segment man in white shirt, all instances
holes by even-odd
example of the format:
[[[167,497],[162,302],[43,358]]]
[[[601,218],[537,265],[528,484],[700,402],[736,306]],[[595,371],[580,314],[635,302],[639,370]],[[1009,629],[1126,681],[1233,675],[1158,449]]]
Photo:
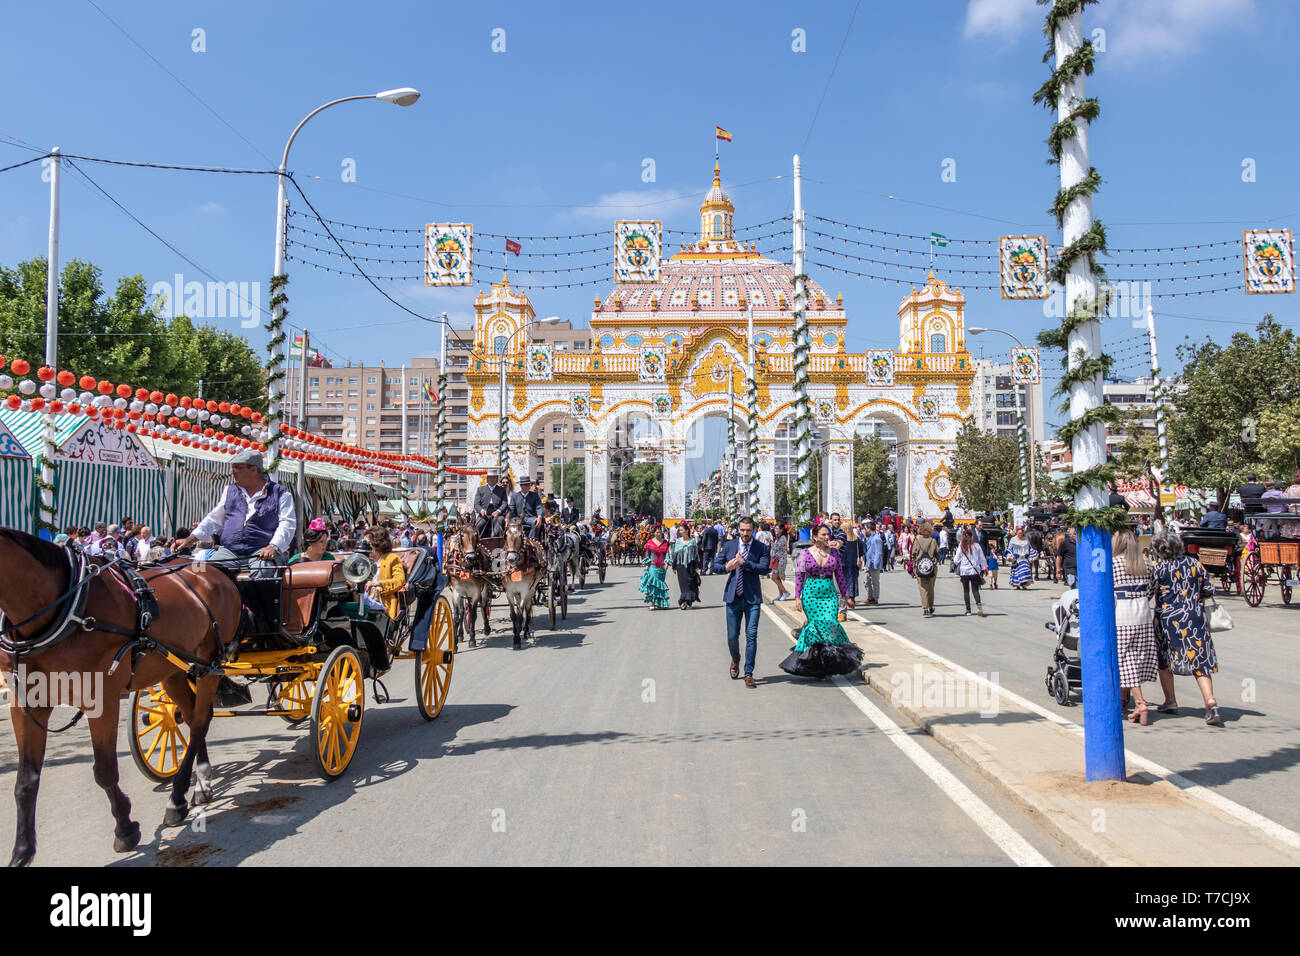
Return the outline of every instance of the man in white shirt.
[[[246,561],[251,570],[286,564],[296,530],[296,516],[292,493],[266,475],[261,453],[249,448],[236,456],[232,463],[232,484],[228,486],[222,501],[197,525],[192,533],[176,543],[173,550],[182,551],[197,540],[210,539],[214,533],[221,532],[220,545],[209,559],[215,561]]]

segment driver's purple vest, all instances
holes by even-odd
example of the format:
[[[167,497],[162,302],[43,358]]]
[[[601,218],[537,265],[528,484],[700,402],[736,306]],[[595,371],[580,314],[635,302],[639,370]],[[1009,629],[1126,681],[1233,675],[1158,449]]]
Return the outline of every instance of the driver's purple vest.
[[[233,483],[227,487],[225,498],[225,519],[221,533],[221,545],[241,557],[249,556],[269,545],[279,524],[279,510],[281,498],[286,492],[284,488],[274,481],[268,479],[264,496],[255,502],[253,515],[245,522],[247,502],[241,489]]]

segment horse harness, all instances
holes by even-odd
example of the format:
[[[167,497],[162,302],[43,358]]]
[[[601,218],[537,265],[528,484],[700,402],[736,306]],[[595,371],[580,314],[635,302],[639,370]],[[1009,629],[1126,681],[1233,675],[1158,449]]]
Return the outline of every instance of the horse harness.
[[[195,680],[219,668],[222,652],[220,628],[207,602],[183,575],[178,578],[198,600],[207,615],[218,645],[218,655],[213,661],[206,661],[180,649],[171,647],[147,633],[160,614],[157,598],[149,581],[119,558],[95,562],[78,547],[63,545],[69,566],[69,588],[59,598],[17,623],[6,625],[4,613],[0,610],[0,649],[11,655],[16,672],[21,656],[34,657],[51,649],[78,633],[99,631],[121,635],[128,639],[115,654],[106,674],[112,677],[126,652],[131,652],[131,678],[126,686],[129,691],[139,662],[148,652],[157,651]],[[130,595],[136,608],[135,628],[127,628],[86,615],[91,581],[105,572]],[[56,609],[56,617],[41,634],[26,639],[19,634],[19,629]],[[64,727],[52,731],[41,723],[24,703],[24,713],[46,732],[60,733],[76,725],[85,713],[80,709]],[[190,565],[177,565],[154,577],[175,574]]]

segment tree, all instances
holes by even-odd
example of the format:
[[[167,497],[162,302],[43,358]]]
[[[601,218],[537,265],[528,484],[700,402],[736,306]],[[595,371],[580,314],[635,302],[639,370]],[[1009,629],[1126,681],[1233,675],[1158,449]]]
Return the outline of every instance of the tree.
[[[897,502],[897,477],[890,464],[888,446],[877,433],[868,438],[858,435],[854,436],[853,463],[854,510],[856,515],[877,514],[885,506],[895,507]]]
[[[659,464],[647,462],[630,465],[622,474],[624,504],[637,514],[662,515],[663,498],[663,467]]]
[[[573,497],[576,503],[582,501],[585,495],[585,463],[580,463],[567,462],[562,465],[557,464],[552,465],[552,476],[551,487],[557,489],[556,496],[562,500],[566,497]]]
[[[1117,449],[1113,460],[1118,478],[1127,481],[1141,481],[1149,478],[1150,466],[1159,464],[1159,448],[1156,433],[1138,428],[1138,423],[1143,417],[1141,412],[1130,412],[1125,415],[1121,428],[1124,437]]]
[[[1020,448],[1016,438],[998,436],[984,431],[969,420],[958,433],[956,449],[952,457],[951,479],[958,488],[958,504],[972,511],[1002,510],[1008,503],[1020,500]]]
[[[194,396],[202,379],[205,397],[225,399],[265,411],[267,378],[257,355],[242,337],[206,324],[196,327],[188,317],[159,318],[149,309],[147,286],[142,276],[122,277],[111,296],[104,291],[100,268],[77,258],[67,262],[60,275],[59,310],[59,367],[109,381]],[[39,364],[44,357],[46,266],[44,256],[20,263],[15,269],[0,268],[0,354],[19,356]]]
[[[793,509],[792,505],[794,490],[789,479],[783,477],[775,479],[775,486],[774,505],[775,511],[774,518],[779,521],[787,521],[793,518]]]
[[[1258,454],[1260,459],[1269,469],[1269,475],[1286,479],[1288,483],[1295,480],[1297,472],[1300,468],[1300,398],[1285,405],[1265,409],[1260,412],[1258,427]]]
[[[1234,334],[1226,347],[1210,341],[1179,346],[1178,354],[1185,364],[1170,389],[1177,412],[1169,416],[1167,426],[1172,478],[1194,487],[1215,489],[1220,500],[1251,471],[1267,472],[1259,440],[1265,411],[1278,411],[1300,398],[1300,340],[1293,331],[1278,326],[1268,313],[1256,328],[1257,335],[1241,332]],[[1279,450],[1265,444],[1285,457],[1285,444]]]

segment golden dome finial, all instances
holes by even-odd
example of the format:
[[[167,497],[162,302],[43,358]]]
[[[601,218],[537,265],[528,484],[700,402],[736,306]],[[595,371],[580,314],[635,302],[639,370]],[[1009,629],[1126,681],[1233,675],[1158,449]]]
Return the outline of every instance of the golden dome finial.
[[[716,186],[720,186],[720,166],[718,160],[715,158],[715,163],[713,185]]]

